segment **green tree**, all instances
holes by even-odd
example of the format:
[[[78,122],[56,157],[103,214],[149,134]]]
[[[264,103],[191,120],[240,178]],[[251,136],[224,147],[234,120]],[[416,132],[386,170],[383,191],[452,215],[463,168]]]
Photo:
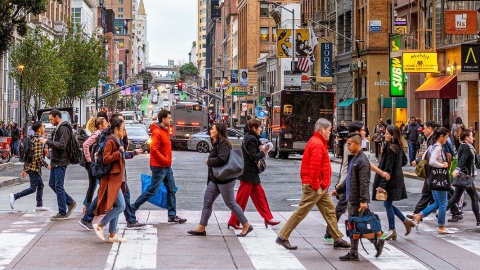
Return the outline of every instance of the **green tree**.
[[[106,50],[103,37],[98,38],[94,36],[87,38],[84,34],[81,25],[76,25],[68,24],[67,31],[64,40],[60,42],[60,50],[61,58],[65,65],[66,69],[66,73],[64,78],[65,86],[65,95],[63,99],[64,105],[68,106],[72,106],[74,100],[85,98],[89,90],[96,87],[101,74],[107,69],[107,60],[105,57]],[[110,81],[106,78],[101,78],[107,81]]]
[[[13,40],[13,35],[15,31],[22,37],[27,34],[27,25],[29,14],[37,15],[46,11],[47,9],[47,0],[0,0],[0,56],[4,54],[8,50],[12,40]],[[64,2],[61,0],[55,0],[60,3]]]
[[[190,62],[181,66],[179,71],[180,75],[180,79],[183,81],[189,81],[194,79],[194,77],[198,75],[198,70],[196,66],[192,63]]]
[[[24,66],[24,69],[21,75],[18,69],[15,68],[8,74],[18,82],[22,76],[22,98],[23,102],[22,106],[28,114],[35,115],[43,102],[48,106],[55,106],[65,93],[60,89],[65,89],[63,80],[64,72],[64,66],[59,56],[59,49],[58,42],[49,38],[36,29],[26,35],[24,39],[13,46],[10,55],[10,62],[13,67]],[[23,126],[29,121],[25,116]]]

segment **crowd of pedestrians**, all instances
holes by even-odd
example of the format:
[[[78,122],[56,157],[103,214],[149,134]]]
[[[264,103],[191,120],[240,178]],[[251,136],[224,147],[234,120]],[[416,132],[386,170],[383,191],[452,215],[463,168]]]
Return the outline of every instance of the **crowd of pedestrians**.
[[[438,234],[454,233],[446,228],[446,213],[449,208],[454,216],[448,222],[461,220],[464,192],[470,196],[473,210],[479,227],[478,196],[474,186],[453,189],[448,181],[443,183],[430,172],[425,180],[422,195],[411,215],[404,215],[393,203],[408,198],[402,168],[408,164],[415,167],[425,159],[431,170],[450,168],[453,156],[457,155],[458,163],[452,172],[453,178],[463,173],[475,178],[476,172],[472,132],[464,127],[460,120],[454,120],[455,131],[439,126],[431,120],[420,126],[416,117],[411,117],[409,123],[401,129],[393,125],[384,124],[381,117],[373,129],[375,137],[381,138],[376,155],[379,161],[378,167],[371,163],[363,152],[367,127],[359,121],[341,127],[348,133],[341,153],[342,161],[339,175],[333,191],[329,191],[332,180],[332,170],[328,149],[332,126],[331,121],[321,118],[316,122],[313,135],[306,145],[300,168],[300,177],[303,193],[298,207],[279,232],[276,243],[287,249],[298,249],[288,241],[290,234],[316,205],[327,224],[327,230],[323,239],[335,248],[349,248],[348,254],[338,258],[343,261],[358,261],[358,240],[352,238],[348,244],[337,226],[341,216],[348,211],[348,217],[357,216],[360,212],[369,208],[370,201],[383,201],[388,221],[388,231],[383,233],[382,240],[397,240],[395,217],[399,218],[405,227],[407,236],[426,216],[437,210]],[[146,225],[137,220],[135,213],[148,199],[154,196],[163,182],[167,190],[167,204],[168,222],[181,224],[187,221],[176,214],[176,187],[172,166],[172,150],[168,132],[173,118],[168,110],[161,110],[158,114],[158,121],[152,125],[150,168],[152,172],[152,182],[137,199],[131,203],[125,161],[136,156],[143,150],[127,151],[128,139],[122,114],[113,114],[110,118],[102,111],[88,122],[86,127],[92,134],[82,145],[89,184],[83,204],[83,216],[79,223],[83,228],[94,231],[101,240],[105,242],[104,227],[108,225],[108,242],[124,242],[128,240],[117,234],[119,214],[123,212],[127,222],[126,229],[143,229]],[[266,227],[281,224],[272,215],[264,188],[261,183],[258,162],[266,157],[269,147],[262,145],[259,139],[262,129],[260,120],[252,119],[248,122],[242,146],[244,169],[242,175],[221,181],[214,176],[213,168],[224,166],[228,161],[232,147],[225,124],[213,123],[209,132],[212,142],[212,148],[205,162],[208,174],[201,217],[198,226],[186,233],[197,236],[207,236],[206,229],[217,197],[221,195],[225,204],[232,212],[226,228],[240,230],[237,237],[245,237],[254,229],[245,216],[244,211],[250,197]],[[45,210],[42,200],[43,182],[41,176],[41,167],[51,170],[49,184],[57,197],[58,213],[50,219],[56,221],[67,219],[78,204],[67,193],[64,186],[65,176],[71,153],[72,125],[62,120],[60,111],[54,109],[49,114],[49,120],[56,127],[51,139],[44,139],[44,125],[39,121],[32,124],[33,159],[24,165],[23,177],[29,174],[31,187],[15,194],[10,194],[10,204],[13,210],[15,201],[36,191],[37,211]],[[109,170],[101,177],[93,177],[91,164],[99,158],[99,152],[92,152],[93,146],[103,142],[102,163],[110,166]],[[370,196],[370,177],[372,170],[375,174],[372,191]],[[96,225],[92,223],[95,215],[105,215]],[[45,160],[45,146],[49,148],[50,165]],[[236,197],[234,189],[237,179],[241,182]],[[386,199],[379,199],[378,194],[386,194]],[[405,139],[408,146],[408,159],[405,150]],[[336,207],[331,196],[338,199]],[[454,145],[449,142],[452,132]],[[458,147],[454,146],[458,138]],[[93,193],[98,188],[97,196]]]

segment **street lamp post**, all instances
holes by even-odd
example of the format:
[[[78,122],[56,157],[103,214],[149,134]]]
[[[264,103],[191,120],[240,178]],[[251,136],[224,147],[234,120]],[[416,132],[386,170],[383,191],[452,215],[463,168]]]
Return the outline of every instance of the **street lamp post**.
[[[19,119],[20,127],[22,130],[23,132],[22,112],[22,92],[23,76],[23,72],[25,68],[26,67],[22,64],[21,64],[17,66],[20,76],[19,94],[19,108],[18,106],[19,112]]]
[[[356,90],[357,104],[357,120],[362,120],[361,115],[361,108],[360,101],[362,89],[362,87],[361,68],[363,67],[362,59],[361,61],[361,56],[358,43],[359,44],[365,42],[362,40],[355,40],[355,42],[357,53],[357,77]]]
[[[290,10],[286,8],[278,3],[268,1],[264,0],[257,0],[261,3],[265,3],[274,5],[275,7],[279,7],[291,13],[292,15],[292,21],[291,32],[292,55],[291,72],[294,73],[296,69],[295,66],[295,20],[294,9]]]

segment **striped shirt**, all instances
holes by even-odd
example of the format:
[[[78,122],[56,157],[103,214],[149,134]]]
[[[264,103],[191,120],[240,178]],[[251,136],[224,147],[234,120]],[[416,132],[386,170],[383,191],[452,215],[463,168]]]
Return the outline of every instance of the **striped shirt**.
[[[45,161],[44,154],[44,145],[40,142],[39,137],[40,136],[36,135],[32,138],[33,146],[32,151],[33,155],[32,160],[30,163],[25,163],[24,166],[24,170],[28,172],[28,170],[36,172],[41,175],[41,166],[48,167],[48,163]]]

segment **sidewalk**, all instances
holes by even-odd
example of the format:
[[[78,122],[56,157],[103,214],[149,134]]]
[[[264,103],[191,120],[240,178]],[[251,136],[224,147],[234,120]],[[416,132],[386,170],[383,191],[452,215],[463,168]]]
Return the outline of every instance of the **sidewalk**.
[[[420,181],[424,181],[424,179],[417,176],[415,172],[415,167],[414,167],[409,164],[407,164],[407,165],[403,167],[403,171],[404,177],[410,178],[412,179],[416,179]],[[375,157],[374,153],[370,153],[367,151],[363,152],[366,154],[371,163],[377,166],[378,166],[378,163]],[[475,184],[477,191],[480,191],[480,169],[477,169],[477,176],[475,179]],[[336,164],[341,164],[342,159],[341,158],[337,158],[331,153],[329,153],[330,158],[331,162],[338,163]]]

